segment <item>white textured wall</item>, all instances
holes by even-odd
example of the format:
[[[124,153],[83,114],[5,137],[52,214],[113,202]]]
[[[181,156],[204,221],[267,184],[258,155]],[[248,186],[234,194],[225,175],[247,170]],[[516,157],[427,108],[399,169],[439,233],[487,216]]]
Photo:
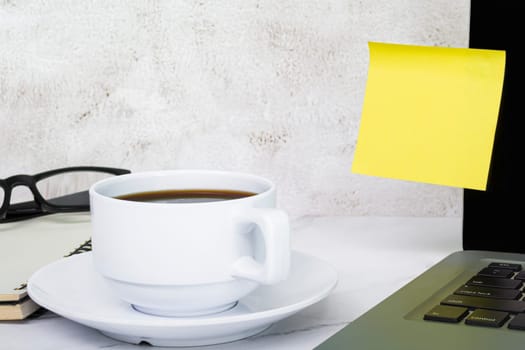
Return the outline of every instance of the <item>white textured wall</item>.
[[[126,167],[134,171],[179,168],[213,168],[255,172],[271,178],[279,185],[279,204],[293,215],[356,215],[458,216],[462,212],[461,189],[376,178],[354,174],[350,170],[358,129],[368,66],[368,41],[459,47],[468,47],[469,0],[312,0],[152,1],[138,0],[104,1],[0,0],[0,177],[21,173],[32,173],[56,167],[87,164]]]

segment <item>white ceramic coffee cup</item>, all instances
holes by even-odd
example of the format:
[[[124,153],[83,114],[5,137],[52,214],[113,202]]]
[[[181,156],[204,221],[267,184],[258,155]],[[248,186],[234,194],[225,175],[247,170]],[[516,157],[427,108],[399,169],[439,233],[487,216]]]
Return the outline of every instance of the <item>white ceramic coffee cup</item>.
[[[283,210],[276,208],[276,187],[271,181],[257,175],[236,172],[205,170],[165,170],[133,173],[105,179],[93,184],[89,191],[90,197],[92,232],[92,255],[95,268],[105,279],[118,296],[139,311],[161,316],[193,316],[219,312],[233,307],[238,300],[263,284],[274,284],[287,278],[290,266],[290,237],[288,216]],[[206,189],[246,191],[256,193],[251,196],[236,199],[199,203],[169,203],[141,202],[119,199],[114,197],[132,193],[174,189]]]

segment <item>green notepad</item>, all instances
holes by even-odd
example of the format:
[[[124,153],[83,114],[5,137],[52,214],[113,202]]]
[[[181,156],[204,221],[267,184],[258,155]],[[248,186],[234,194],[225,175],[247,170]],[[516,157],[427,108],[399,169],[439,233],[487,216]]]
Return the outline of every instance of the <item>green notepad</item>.
[[[27,293],[26,282],[35,271],[47,264],[74,253],[82,252],[83,249],[90,249],[91,226],[89,213],[65,213],[48,215],[23,221],[0,224],[0,320],[16,320],[23,319],[39,309],[38,305],[31,300]]]

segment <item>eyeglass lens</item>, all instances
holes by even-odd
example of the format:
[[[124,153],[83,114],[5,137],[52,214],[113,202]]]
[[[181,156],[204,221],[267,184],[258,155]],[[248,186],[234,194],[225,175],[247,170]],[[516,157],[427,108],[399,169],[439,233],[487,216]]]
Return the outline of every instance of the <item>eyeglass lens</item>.
[[[115,176],[115,175],[106,173],[89,171],[76,171],[66,173],[58,174],[41,180],[36,183],[37,188],[40,193],[46,200],[88,190],[90,186],[96,182],[105,178]]]
[[[29,188],[25,186],[17,186],[11,189],[10,199],[10,204],[28,201],[32,201],[34,197]]]

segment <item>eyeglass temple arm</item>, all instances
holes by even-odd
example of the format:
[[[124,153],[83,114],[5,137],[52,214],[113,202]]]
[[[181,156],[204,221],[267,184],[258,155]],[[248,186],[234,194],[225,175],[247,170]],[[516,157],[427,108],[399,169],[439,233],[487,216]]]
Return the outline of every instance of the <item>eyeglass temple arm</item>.
[[[39,173],[34,175],[35,179],[41,179],[49,177],[54,175],[68,172],[85,171],[101,172],[116,175],[121,175],[131,173],[131,171],[127,169],[106,167],[82,166],[76,166],[72,167],[67,167],[56,169],[51,170]]]

